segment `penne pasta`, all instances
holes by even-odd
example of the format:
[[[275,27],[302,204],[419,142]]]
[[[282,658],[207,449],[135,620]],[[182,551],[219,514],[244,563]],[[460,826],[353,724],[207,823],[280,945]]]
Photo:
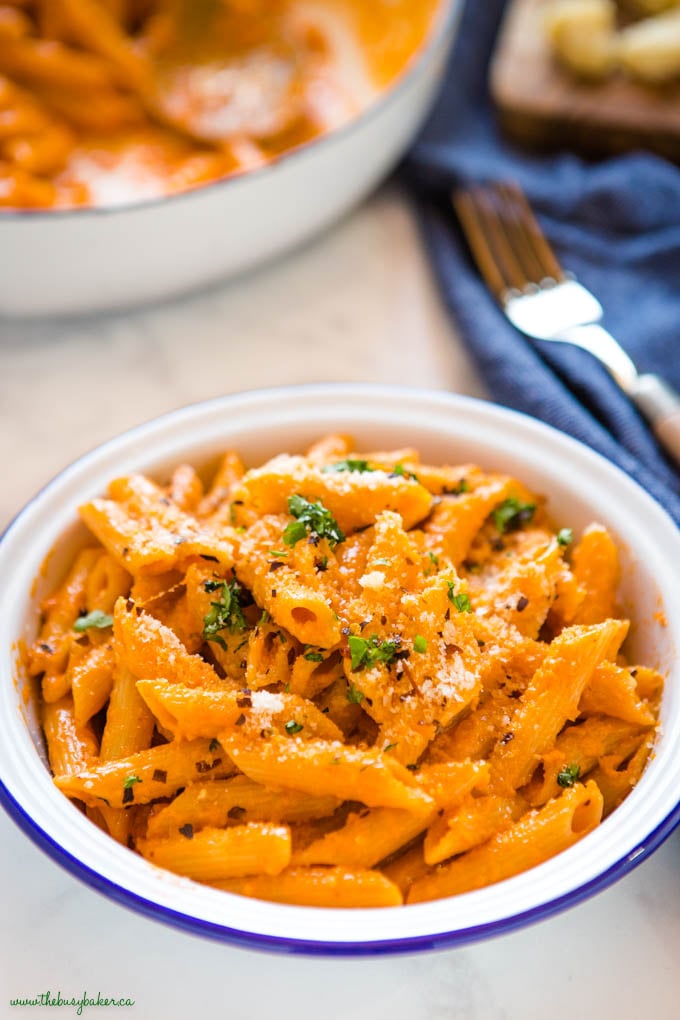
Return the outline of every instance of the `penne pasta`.
[[[44,602],[36,639],[27,654],[27,670],[42,686],[40,710],[55,785],[110,836],[162,869],[238,894],[309,906],[377,907],[419,902],[478,889],[536,866],[586,836],[637,785],[653,747],[664,678],[650,666],[629,666],[624,645],[630,622],[617,616],[618,553],[606,529],[594,524],[574,543],[571,529],[554,529],[541,499],[515,479],[471,465],[429,465],[411,448],[361,453],[347,436],[327,436],[304,455],[281,455],[260,467],[247,468],[233,450],[222,456],[213,479],[183,463],[160,483],[137,474],[117,479],[82,511],[96,542],[73,559],[62,582]],[[113,6],[96,5],[108,27],[118,24]]]

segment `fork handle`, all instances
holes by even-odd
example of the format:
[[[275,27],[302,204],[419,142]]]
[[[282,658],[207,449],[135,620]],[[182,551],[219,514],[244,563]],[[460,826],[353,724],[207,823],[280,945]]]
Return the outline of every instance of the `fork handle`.
[[[666,382],[659,376],[652,374],[641,374],[636,381],[635,386],[630,395],[643,416],[649,421],[659,442],[678,467],[680,467],[680,395]]]

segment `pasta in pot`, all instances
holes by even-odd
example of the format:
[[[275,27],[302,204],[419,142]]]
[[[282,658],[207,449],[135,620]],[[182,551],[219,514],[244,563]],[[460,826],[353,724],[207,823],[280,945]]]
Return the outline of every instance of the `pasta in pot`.
[[[356,117],[402,71],[428,35],[437,7],[436,0],[285,0],[216,0],[198,3],[177,0],[0,0],[0,208],[69,208],[86,205],[109,206],[187,190],[228,175],[254,169]]]
[[[107,495],[80,508],[93,540],[76,558],[60,587],[43,602],[40,632],[28,655],[28,672],[42,681],[42,719],[55,783],[94,823],[155,865],[223,890],[282,902],[339,907],[393,906],[453,895],[500,881],[547,860],[590,833],[637,783],[654,742],[663,679],[649,667],[630,667],[621,651],[629,627],[615,607],[620,571],[615,543],[604,528],[594,523],[576,540],[569,528],[554,529],[539,498],[514,478],[468,466],[423,465],[415,451],[355,453],[348,437],[322,439],[304,456],[282,455],[250,471],[229,451],[206,492],[195,469],[181,464],[165,487],[136,474],[111,483]]]

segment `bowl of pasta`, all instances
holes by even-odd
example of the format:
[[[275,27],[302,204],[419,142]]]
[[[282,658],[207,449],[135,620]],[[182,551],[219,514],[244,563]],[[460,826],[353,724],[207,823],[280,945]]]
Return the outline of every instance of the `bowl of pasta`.
[[[243,271],[308,239],[357,204],[395,165],[422,124],[441,78],[458,22],[461,0],[246,0],[126,0],[104,4],[89,0],[67,0],[62,4],[31,0],[0,8],[0,245],[14,254],[0,280],[0,313],[7,315],[71,314],[123,307],[175,295]]]
[[[680,703],[676,649],[680,612],[675,572],[680,536],[662,509],[627,476],[584,446],[530,418],[470,398],[382,386],[320,385],[240,394],[177,411],[112,440],[67,468],[21,512],[0,542],[0,800],[29,838],[78,878],[120,903],[158,920],[230,943],[301,953],[371,954],[464,944],[538,920],[596,893],[649,855],[680,820]]]

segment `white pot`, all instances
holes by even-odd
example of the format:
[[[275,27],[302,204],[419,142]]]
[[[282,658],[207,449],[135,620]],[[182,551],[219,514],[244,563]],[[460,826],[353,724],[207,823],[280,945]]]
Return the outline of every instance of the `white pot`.
[[[441,80],[459,18],[461,0],[449,0],[443,7],[438,26],[428,43],[394,84],[359,117],[342,127],[260,169],[212,183],[186,193],[123,207],[0,213],[0,251],[4,252],[0,286],[0,314],[19,316],[60,315],[123,307],[168,297],[243,271],[300,243],[322,230],[364,198],[398,162],[424,121]]]

